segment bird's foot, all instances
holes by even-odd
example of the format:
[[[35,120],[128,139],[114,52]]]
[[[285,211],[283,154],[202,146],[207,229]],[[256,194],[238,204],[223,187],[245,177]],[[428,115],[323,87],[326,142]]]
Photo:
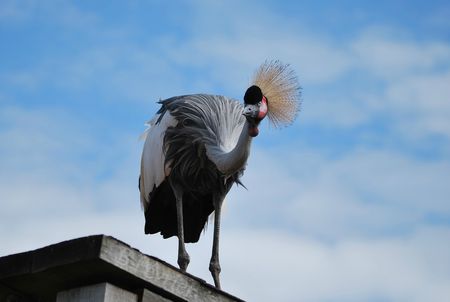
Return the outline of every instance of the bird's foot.
[[[216,288],[221,289],[219,274],[220,274],[221,270],[220,264],[218,260],[212,258],[210,262],[209,269],[212,275],[214,282]]]
[[[186,272],[188,266],[190,262],[190,257],[186,251],[180,251],[178,257],[178,261],[177,261],[180,268],[183,272]]]

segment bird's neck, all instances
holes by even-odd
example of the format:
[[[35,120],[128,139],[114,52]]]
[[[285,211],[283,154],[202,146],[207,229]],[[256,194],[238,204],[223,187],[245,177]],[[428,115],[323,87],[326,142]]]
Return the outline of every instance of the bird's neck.
[[[249,155],[252,138],[249,134],[249,123],[246,121],[243,126],[241,131],[237,142],[233,149],[229,151],[225,151],[219,147],[215,147],[207,148],[207,154],[209,158],[217,167],[224,175],[231,175],[236,172],[244,168]]]

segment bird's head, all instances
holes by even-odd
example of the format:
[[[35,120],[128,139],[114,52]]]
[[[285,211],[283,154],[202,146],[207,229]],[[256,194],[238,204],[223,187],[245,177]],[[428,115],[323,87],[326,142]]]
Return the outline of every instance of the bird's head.
[[[254,85],[248,88],[244,96],[244,104],[245,104],[243,113],[247,120],[249,124],[249,135],[253,137],[257,136],[259,132],[258,127],[259,123],[266,117],[268,108],[267,103],[267,99],[262,93],[261,89],[258,86]]]
[[[244,96],[244,113],[249,125],[249,135],[253,137],[257,136],[259,132],[258,127],[259,123],[268,115],[271,124],[277,127],[290,124],[295,120],[300,108],[300,86],[294,72],[289,65],[283,64],[279,61],[265,61],[256,72],[253,79],[253,85],[248,88]]]

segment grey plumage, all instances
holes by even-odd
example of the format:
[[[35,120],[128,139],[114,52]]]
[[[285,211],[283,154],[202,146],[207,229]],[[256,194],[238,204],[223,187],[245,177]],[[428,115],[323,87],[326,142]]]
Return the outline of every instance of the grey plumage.
[[[230,174],[225,174],[217,169],[216,165],[208,158],[208,152],[214,156],[229,152],[236,144],[245,122],[245,118],[242,114],[243,106],[237,101],[221,96],[199,94],[175,97],[160,102],[161,106],[156,124],[160,123],[165,114],[169,114],[177,120],[177,126],[167,128],[164,135],[165,165],[170,168],[170,174],[160,186],[154,188],[150,193],[148,205],[145,209],[146,222],[145,233],[155,233],[160,232],[166,238],[177,235],[175,197],[170,184],[171,182],[183,188],[184,222],[184,242],[197,242],[209,215],[214,211],[213,200],[213,195],[225,196],[234,183],[240,183],[239,177],[242,175],[245,165]]]
[[[166,148],[166,163],[171,165],[172,174],[176,174],[180,181],[186,181],[186,177],[192,176],[194,180],[203,173],[208,173],[212,170],[218,170],[213,164],[207,169],[203,166],[211,164],[210,159],[225,154],[235,147],[245,122],[245,118],[242,114],[243,106],[237,101],[221,96],[198,94],[172,98],[161,102],[162,107],[158,113],[163,114],[168,110],[178,122],[178,126],[167,129],[164,139],[164,144]],[[200,190],[211,190],[210,179],[194,183]]]

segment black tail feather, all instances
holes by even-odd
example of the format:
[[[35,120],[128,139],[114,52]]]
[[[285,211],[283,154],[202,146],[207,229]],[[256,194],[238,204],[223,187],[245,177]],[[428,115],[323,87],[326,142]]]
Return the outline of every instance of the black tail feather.
[[[167,238],[178,235],[175,197],[169,182],[166,180],[150,193],[150,202],[145,212],[145,234],[152,234],[160,232],[163,237]],[[193,243],[198,241],[201,233],[205,226],[210,215],[214,209],[211,195],[201,196],[195,196],[191,194],[184,194],[183,199],[184,238],[185,243]]]

